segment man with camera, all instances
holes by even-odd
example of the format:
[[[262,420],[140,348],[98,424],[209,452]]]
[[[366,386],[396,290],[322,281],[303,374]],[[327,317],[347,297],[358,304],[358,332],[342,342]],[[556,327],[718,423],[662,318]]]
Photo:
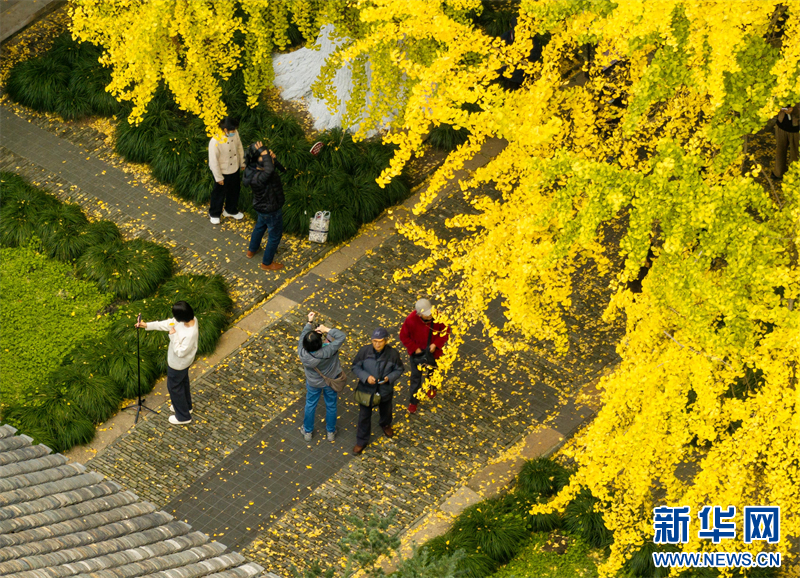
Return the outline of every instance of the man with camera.
[[[395,435],[391,426],[393,417],[393,398],[394,386],[402,374],[404,366],[399,354],[388,342],[389,334],[385,328],[379,326],[372,334],[371,343],[362,347],[354,358],[352,369],[359,381],[356,391],[356,399],[359,404],[359,414],[356,443],[352,453],[359,456],[369,441],[371,433],[372,408],[378,405],[380,418],[379,423],[386,437],[391,438]]]
[[[339,358],[339,351],[346,339],[346,334],[339,329],[329,328],[322,324],[315,325],[313,321],[315,316],[315,312],[309,312],[308,321],[300,335],[298,347],[298,355],[305,371],[307,394],[303,425],[300,428],[306,442],[311,442],[315,419],[316,408],[321,395],[325,397],[326,419],[327,441],[334,442],[336,430],[338,393],[345,383],[345,376]],[[323,340],[323,334],[327,334],[327,338]]]

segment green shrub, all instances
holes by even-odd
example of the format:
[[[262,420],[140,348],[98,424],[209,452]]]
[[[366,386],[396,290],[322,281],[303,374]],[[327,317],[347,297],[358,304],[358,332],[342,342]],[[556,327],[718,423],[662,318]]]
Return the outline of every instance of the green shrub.
[[[542,514],[531,514],[530,509],[539,502],[536,498],[526,494],[516,491],[507,494],[500,499],[505,509],[510,512],[517,514],[525,520],[528,531],[533,532],[549,532],[561,526],[561,516],[559,512],[554,512]]]
[[[205,158],[198,160],[195,153],[193,163],[187,162],[181,166],[173,185],[173,189],[179,197],[186,199],[200,205],[204,205],[209,202],[211,193],[215,185],[213,175],[207,165]]]
[[[89,418],[83,414],[72,402],[68,395],[57,388],[50,388],[42,396],[41,402],[36,405],[24,405],[16,404],[10,407],[4,412],[3,420],[28,435],[34,438],[35,443],[41,443],[49,447],[56,452],[62,452],[76,445],[85,444],[92,440],[95,432],[94,426]]]
[[[89,223],[84,233],[88,240],[89,245],[95,245],[109,242],[122,240],[121,234],[116,224],[110,221],[104,220]]]
[[[346,175],[341,179],[341,186],[345,191],[349,191],[352,198],[353,215],[358,223],[367,223],[372,221],[379,215],[386,205],[385,201],[386,193],[378,185],[373,175],[366,174],[363,174],[353,177]]]
[[[72,364],[57,369],[51,374],[49,379],[51,387],[60,389],[80,412],[84,416],[95,423],[100,423],[108,419],[118,409],[121,399],[121,389],[106,375],[92,371],[87,366]]]
[[[88,248],[78,260],[78,270],[81,275],[96,282],[101,290],[111,292],[123,299],[141,299],[152,294],[160,284],[172,274],[173,262],[169,250],[154,243],[140,239],[136,239],[126,242],[114,241]]]
[[[57,113],[67,120],[77,119],[96,114],[107,116],[116,113],[120,108],[118,102],[104,89],[111,81],[110,70],[103,67],[98,60],[101,54],[100,49],[88,43],[78,43],[67,33],[56,38],[52,46],[45,54],[19,63],[10,70],[6,91],[13,100],[38,111]]]
[[[82,344],[71,353],[70,360],[74,366],[84,368],[108,378],[113,384],[113,390],[119,392],[120,396],[129,399],[136,397],[138,392],[139,363],[141,372],[142,394],[150,392],[159,376],[166,371],[166,338],[164,333],[140,330],[141,339],[138,357],[136,330],[132,323],[128,323],[123,332],[120,322],[115,320],[114,331]],[[161,346],[157,346],[157,341],[161,341]]]
[[[169,184],[174,183],[178,178],[181,168],[185,165],[197,169],[197,150],[205,150],[205,139],[202,139],[203,131],[198,134],[197,126],[190,126],[171,133],[166,133],[158,137],[153,145],[153,152],[151,166],[153,174],[159,181]]]
[[[514,556],[521,544],[529,536],[525,520],[517,513],[508,511],[504,502],[498,499],[490,499],[466,508],[456,519],[448,534],[455,536],[462,535],[468,537],[475,542],[477,552],[484,554],[499,564],[504,564]]]
[[[68,87],[70,76],[70,68],[58,61],[47,58],[34,58],[20,63],[13,67],[10,71],[6,85],[6,92],[12,100],[35,110],[43,112],[56,112],[58,105],[59,97]]]
[[[46,211],[57,206],[58,201],[44,192],[31,186],[27,183],[12,179],[6,180],[7,173],[3,173],[2,207],[0,209],[0,244],[9,247],[25,246],[37,234],[40,215]]]
[[[82,254],[90,244],[92,239],[87,235],[88,227],[88,222],[81,209],[75,204],[59,204],[42,212],[39,217],[38,232],[44,252],[50,257],[66,262],[72,262]]]
[[[436,126],[432,129],[428,138],[428,142],[434,147],[440,150],[448,151],[452,151],[462,144],[466,142],[469,136],[469,132],[466,128],[462,127],[456,130],[451,124],[443,123]]]
[[[477,544],[475,539],[465,533],[454,534],[450,532],[433,538],[424,544],[419,550],[419,556],[436,560],[441,560],[461,553],[456,566],[458,577],[482,578],[492,573],[499,566],[494,560],[485,554],[477,551]]]
[[[625,564],[620,572],[620,578],[665,578],[670,575],[670,568],[658,568],[653,564],[652,554],[655,552],[676,552],[680,550],[677,547],[669,545],[662,545],[651,542],[645,542],[632,556]]]
[[[112,82],[110,69],[99,65],[96,59],[92,61],[83,61],[76,63],[72,70],[69,85],[69,91],[75,94],[80,98],[87,102],[92,113],[104,117],[112,116],[121,112],[121,105],[106,88]]]
[[[519,492],[535,498],[541,496],[552,496],[565,486],[569,478],[569,472],[562,466],[550,458],[536,458],[525,462],[522,467],[517,479],[516,487]]]
[[[49,259],[29,247],[0,249],[0,340],[0,350],[15,352],[2,358],[1,398],[4,404],[29,401],[37,398],[48,374],[58,366],[76,343],[83,341],[98,333],[104,334],[109,326],[109,318],[97,315],[112,301],[112,296],[100,293],[93,284],[75,278],[70,265]]]
[[[117,125],[115,145],[115,150],[128,161],[140,163],[151,162],[154,156],[158,139],[163,136],[178,133],[185,124],[182,117],[177,114],[175,105],[164,89],[159,89],[148,105],[147,111],[138,125],[131,125],[127,119],[128,114],[121,114]]]
[[[588,489],[583,489],[566,507],[563,517],[563,526],[565,530],[579,536],[592,546],[600,548],[608,546],[613,542],[613,534],[605,527],[601,512],[595,511],[595,507],[600,501],[594,497]]]

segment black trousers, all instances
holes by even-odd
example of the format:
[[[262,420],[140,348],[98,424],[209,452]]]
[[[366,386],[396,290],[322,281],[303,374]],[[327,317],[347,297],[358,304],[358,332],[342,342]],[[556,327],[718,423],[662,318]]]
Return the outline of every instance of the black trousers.
[[[362,405],[359,405],[359,416],[358,420],[356,444],[360,446],[366,446],[370,438],[371,432],[372,412],[373,408]],[[393,418],[393,394],[386,399],[382,398],[381,402],[378,406],[380,419],[379,424],[382,428],[391,426]]]
[[[421,388],[424,376],[423,371],[425,372],[425,376],[430,375],[431,369],[432,356],[418,357],[411,356],[410,361],[411,370],[409,383],[410,383],[410,403],[415,405],[424,398],[424,394],[417,395]],[[422,365],[428,365],[428,369],[423,369],[418,366]]]
[[[190,410],[193,408],[191,398],[189,376],[189,368],[179,370],[168,367],[167,372],[167,387],[176,417],[180,421],[187,421],[191,419]]]
[[[223,185],[216,183],[211,193],[209,215],[212,217],[219,218],[223,210],[223,205],[226,212],[230,214],[235,214],[239,212],[238,206],[240,191],[240,173],[238,170],[236,173],[223,175]]]

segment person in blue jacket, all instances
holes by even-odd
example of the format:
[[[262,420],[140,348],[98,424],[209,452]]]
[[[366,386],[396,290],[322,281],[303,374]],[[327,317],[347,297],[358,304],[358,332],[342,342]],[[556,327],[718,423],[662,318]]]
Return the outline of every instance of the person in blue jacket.
[[[337,408],[338,394],[326,382],[323,376],[334,379],[340,376],[343,372],[339,357],[339,351],[346,339],[346,334],[339,329],[329,328],[322,324],[314,325],[315,312],[309,312],[308,321],[301,332],[298,345],[298,354],[305,372],[307,393],[303,424],[300,429],[305,441],[311,442],[314,426],[316,409],[320,396],[324,396],[326,408],[326,420],[327,440],[333,442],[336,434]],[[323,339],[323,334],[327,334],[327,338]]]

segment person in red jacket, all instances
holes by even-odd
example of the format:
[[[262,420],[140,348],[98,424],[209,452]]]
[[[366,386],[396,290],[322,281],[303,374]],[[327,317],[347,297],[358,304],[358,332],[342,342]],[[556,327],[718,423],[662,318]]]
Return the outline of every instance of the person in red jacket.
[[[410,382],[411,392],[408,410],[412,414],[416,412],[418,404],[422,397],[418,395],[423,379],[422,369],[429,375],[436,366],[436,360],[441,356],[442,348],[449,338],[450,328],[441,323],[434,322],[432,306],[429,300],[423,298],[416,302],[414,311],[409,314],[402,326],[399,337],[408,352],[410,358],[411,372]],[[429,398],[435,397],[436,391],[431,389],[427,394]]]

